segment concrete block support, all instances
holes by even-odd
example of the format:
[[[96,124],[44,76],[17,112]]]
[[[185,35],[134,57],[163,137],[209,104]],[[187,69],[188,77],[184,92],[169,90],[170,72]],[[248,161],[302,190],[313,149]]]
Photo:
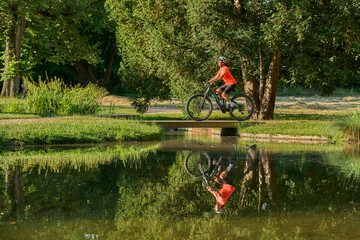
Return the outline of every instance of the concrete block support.
[[[239,135],[237,131],[237,128],[221,128],[221,136],[237,136]]]

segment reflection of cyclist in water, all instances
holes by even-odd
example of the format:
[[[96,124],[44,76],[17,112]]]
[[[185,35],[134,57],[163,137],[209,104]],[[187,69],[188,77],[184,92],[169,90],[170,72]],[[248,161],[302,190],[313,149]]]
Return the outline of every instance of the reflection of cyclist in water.
[[[223,212],[223,208],[225,204],[235,189],[235,187],[231,182],[230,180],[226,178],[227,175],[233,166],[234,165],[230,163],[227,168],[223,171],[221,173],[221,166],[219,166],[219,170],[214,177],[215,181],[221,185],[221,190],[220,188],[219,192],[216,191],[208,185],[206,187],[209,192],[214,195],[215,198],[217,203],[215,207],[215,212],[217,213],[221,213]]]

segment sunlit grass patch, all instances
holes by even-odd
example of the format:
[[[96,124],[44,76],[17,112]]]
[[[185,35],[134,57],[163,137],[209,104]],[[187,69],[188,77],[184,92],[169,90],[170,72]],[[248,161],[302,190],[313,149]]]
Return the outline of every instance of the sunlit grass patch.
[[[122,141],[138,141],[147,138],[156,136],[161,133],[161,128],[155,125],[142,124],[136,121],[132,122],[125,121],[94,118],[87,118],[75,117],[68,119],[61,119],[31,123],[24,123],[20,124],[12,123],[0,125],[0,144],[3,145],[13,144],[17,145],[52,144],[83,143],[96,143]]]
[[[326,136],[330,133],[326,132],[329,128],[329,123],[326,121],[316,121],[310,120],[312,121],[268,121],[259,123],[255,122],[243,122],[238,124],[238,132],[241,133],[268,134],[275,134],[294,135],[317,136]]]

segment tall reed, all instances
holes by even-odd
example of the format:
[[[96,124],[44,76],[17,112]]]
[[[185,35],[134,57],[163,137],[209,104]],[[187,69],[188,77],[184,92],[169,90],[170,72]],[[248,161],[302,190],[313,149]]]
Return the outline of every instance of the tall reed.
[[[100,104],[99,100],[107,94],[106,90],[93,84],[90,84],[84,87],[78,85],[71,87],[66,86],[62,80],[58,78],[48,79],[48,78],[43,82],[39,76],[38,83],[30,80],[26,80],[27,92],[25,100],[25,106],[26,112],[35,113],[49,113],[80,114],[92,114],[99,110]]]

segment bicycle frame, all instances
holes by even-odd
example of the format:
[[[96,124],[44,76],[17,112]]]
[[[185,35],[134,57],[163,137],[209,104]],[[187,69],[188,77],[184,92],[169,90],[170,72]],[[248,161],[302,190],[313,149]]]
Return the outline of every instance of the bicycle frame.
[[[222,105],[221,102],[216,93],[216,90],[211,87],[211,84],[206,83],[207,87],[207,89],[204,94],[204,99],[203,97],[202,101],[200,105],[200,108],[202,108],[205,100],[206,96],[211,95],[209,96],[213,96],[214,100],[215,98],[215,101],[219,107],[222,112],[224,113],[226,112],[226,108],[225,110],[223,103]],[[212,92],[211,93],[211,94],[208,93]]]
[[[222,160],[221,156],[220,158],[216,164],[213,170],[210,174],[207,180],[207,177],[206,179],[205,173],[204,173],[202,168],[200,164],[199,163],[199,168],[203,176],[203,178],[207,184],[215,177],[219,169],[218,168],[218,167],[222,161]]]

